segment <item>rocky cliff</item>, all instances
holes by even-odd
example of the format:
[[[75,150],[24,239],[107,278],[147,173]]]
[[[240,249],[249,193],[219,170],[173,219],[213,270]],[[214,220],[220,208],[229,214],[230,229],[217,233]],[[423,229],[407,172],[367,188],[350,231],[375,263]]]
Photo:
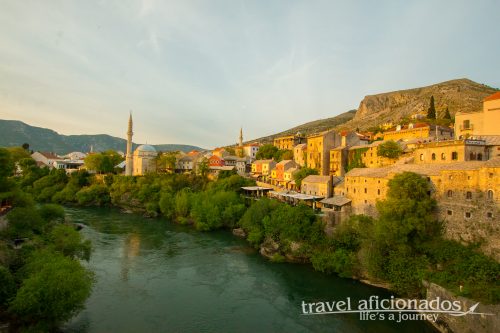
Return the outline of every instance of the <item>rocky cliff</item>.
[[[353,119],[341,125],[341,127],[353,129],[357,127],[363,130],[373,126],[377,126],[387,122],[396,122],[404,117],[408,117],[416,113],[426,114],[430,102],[431,96],[434,96],[435,102],[435,107],[438,115],[442,116],[447,108],[452,116],[456,113],[462,111],[478,111],[482,110],[482,102],[484,98],[496,92],[497,89],[465,79],[457,79],[419,88],[398,91],[366,96],[361,102]]]

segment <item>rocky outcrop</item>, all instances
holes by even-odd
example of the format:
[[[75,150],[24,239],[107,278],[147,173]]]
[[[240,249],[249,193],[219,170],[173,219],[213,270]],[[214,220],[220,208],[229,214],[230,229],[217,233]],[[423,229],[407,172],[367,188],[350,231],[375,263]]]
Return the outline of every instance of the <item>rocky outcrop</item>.
[[[374,126],[380,125],[387,122],[396,122],[401,119],[417,113],[426,114],[430,101],[431,96],[434,96],[435,107],[439,115],[443,115],[446,109],[448,108],[452,117],[456,112],[467,111],[478,111],[482,110],[482,103],[484,98],[496,92],[497,90],[488,86],[477,83],[467,79],[459,79],[444,82],[424,87],[378,94],[366,96],[361,102],[353,119],[341,126],[352,129],[357,127],[364,129]]]
[[[241,228],[237,228],[232,230],[232,234],[236,236],[241,238],[245,238],[247,237],[247,233]]]
[[[498,328],[500,327],[500,318],[498,315],[500,312],[500,305],[491,305],[479,304],[474,312],[479,313],[494,314],[492,315],[475,315],[471,314],[463,316],[455,316],[440,314],[436,323],[431,322],[438,330],[444,333],[469,333],[478,332],[489,333],[498,332]],[[433,283],[427,283],[427,299],[432,300],[438,297],[442,300],[456,301],[460,301],[462,310],[469,309],[474,306],[477,302],[466,298],[454,295],[449,291],[440,286]]]

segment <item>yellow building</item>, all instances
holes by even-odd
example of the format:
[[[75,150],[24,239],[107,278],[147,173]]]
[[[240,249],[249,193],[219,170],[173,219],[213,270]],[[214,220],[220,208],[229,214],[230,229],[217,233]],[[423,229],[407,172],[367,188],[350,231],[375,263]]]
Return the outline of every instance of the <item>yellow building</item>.
[[[488,161],[473,161],[452,163],[430,164],[400,164],[379,168],[357,168],[346,173],[343,183],[335,187],[335,196],[343,196],[351,200],[352,214],[363,214],[377,217],[376,202],[386,198],[388,187],[388,181],[398,174],[406,171],[420,174],[428,180],[431,190],[430,194],[437,200],[436,220],[445,221],[445,234],[449,238],[467,242],[476,242],[483,239],[482,251],[496,258],[500,259],[500,206],[500,158],[495,158]]]
[[[155,172],[156,170],[156,159],[157,153],[154,147],[150,145],[140,145],[133,153],[133,176],[140,175],[144,175],[148,173]]]
[[[302,180],[301,185],[301,193],[315,196],[319,196],[327,198],[332,196],[332,176],[309,175]]]
[[[304,139],[301,135],[287,135],[289,136],[284,136],[275,138],[273,141],[273,145],[279,149],[282,150],[293,150],[296,145],[301,143],[305,140]]]
[[[450,141],[431,142],[426,144],[418,144],[414,153],[414,160],[416,164],[449,163],[479,160],[477,161],[488,160],[490,157],[490,148],[484,140],[454,140]]]
[[[353,162],[355,159],[359,159],[359,160],[365,167],[370,168],[377,168],[394,164],[399,160],[397,159],[392,159],[382,156],[378,156],[378,147],[386,141],[376,141],[369,145],[356,146],[349,148],[348,159],[348,164]],[[398,142],[402,149],[404,148],[401,143]]]
[[[471,137],[477,137],[495,135],[500,135],[500,92],[498,92],[484,99],[483,104],[483,110],[480,112],[459,112],[455,114],[455,137],[458,139]]]
[[[293,155],[295,163],[302,167],[305,166],[306,162],[307,145],[306,143],[302,143],[295,146],[293,150]]]
[[[453,130],[450,128],[441,126],[437,126],[437,131],[436,129],[436,125],[434,125],[423,123],[419,123],[413,124],[412,123],[403,126],[399,125],[394,129],[383,133],[383,137],[384,141],[391,140],[397,141],[401,140],[404,141],[414,139],[426,139],[431,137],[434,138],[437,136],[439,140],[443,140],[454,139]]]
[[[312,168],[318,170],[320,175],[326,176],[329,175],[330,161],[330,150],[335,147],[341,145],[341,137],[336,132],[332,131],[327,131],[318,134],[307,136],[307,159],[306,163],[307,167]]]

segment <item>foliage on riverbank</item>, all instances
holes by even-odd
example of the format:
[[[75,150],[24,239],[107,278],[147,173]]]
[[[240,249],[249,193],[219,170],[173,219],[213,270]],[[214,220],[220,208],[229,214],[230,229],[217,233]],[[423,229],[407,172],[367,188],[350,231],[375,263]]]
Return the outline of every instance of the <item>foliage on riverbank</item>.
[[[257,248],[269,246],[274,248],[272,257],[310,261],[316,270],[327,273],[335,273],[345,277],[356,277],[390,283],[392,289],[402,295],[411,296],[423,296],[422,279],[431,280],[459,294],[486,302],[495,303],[500,302],[500,288],[497,281],[500,274],[500,264],[476,251],[475,247],[469,247],[441,238],[440,223],[432,217],[437,203],[428,196],[429,186],[425,179],[414,173],[399,174],[390,181],[387,199],[378,204],[379,218],[375,220],[365,216],[354,216],[348,221],[336,227],[332,237],[327,237],[323,231],[324,224],[308,207],[301,205],[294,207],[266,198],[248,204],[239,194],[240,187],[252,184],[250,180],[234,175],[227,175],[212,183],[200,176],[179,174],[148,175],[141,177],[129,177],[113,175],[94,176],[84,172],[77,172],[68,177],[59,171],[41,172],[38,179],[28,170],[19,181],[25,190],[33,194],[37,201],[84,205],[114,205],[130,211],[136,211],[152,217],[163,216],[178,223],[191,224],[201,232],[221,228],[241,228],[246,232],[248,242]]]
[[[6,151],[0,148],[0,155],[2,159],[0,166],[0,197],[3,204],[9,204],[14,207],[6,216],[7,224],[0,232],[0,311],[8,313],[14,323],[22,329],[39,332],[52,331],[61,323],[66,321],[83,308],[85,301],[90,294],[94,275],[80,264],[81,259],[89,260],[91,246],[89,241],[83,241],[80,234],[72,227],[64,223],[64,210],[59,205],[49,204],[35,206],[33,199],[19,188],[48,176],[47,172],[34,169],[23,177],[15,181],[11,176],[13,171],[13,160]],[[63,187],[60,183],[52,184],[48,180],[57,180],[66,179],[60,174],[53,174],[38,184],[35,191],[39,198],[47,198],[49,193],[57,194]],[[23,164],[29,167],[33,164],[29,162]]]

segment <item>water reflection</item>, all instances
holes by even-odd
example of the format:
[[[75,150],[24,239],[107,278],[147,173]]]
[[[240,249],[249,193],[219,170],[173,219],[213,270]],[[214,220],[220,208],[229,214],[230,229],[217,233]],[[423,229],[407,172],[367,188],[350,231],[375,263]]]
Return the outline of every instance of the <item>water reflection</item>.
[[[300,315],[300,302],[340,300],[349,296],[355,301],[373,294],[387,296],[386,292],[353,281],[320,274],[305,265],[277,264],[266,261],[244,241],[224,232],[200,233],[188,227],[175,225],[160,219],[146,219],[132,215],[125,215],[113,210],[91,209],[71,209],[71,218],[89,226],[81,232],[92,241],[95,249],[89,264],[90,268],[96,272],[97,282],[84,310],[64,327],[66,332],[243,332],[286,332],[434,332],[428,324],[421,322],[410,322],[399,324],[388,322],[361,322],[356,315],[331,315],[307,317]]]

